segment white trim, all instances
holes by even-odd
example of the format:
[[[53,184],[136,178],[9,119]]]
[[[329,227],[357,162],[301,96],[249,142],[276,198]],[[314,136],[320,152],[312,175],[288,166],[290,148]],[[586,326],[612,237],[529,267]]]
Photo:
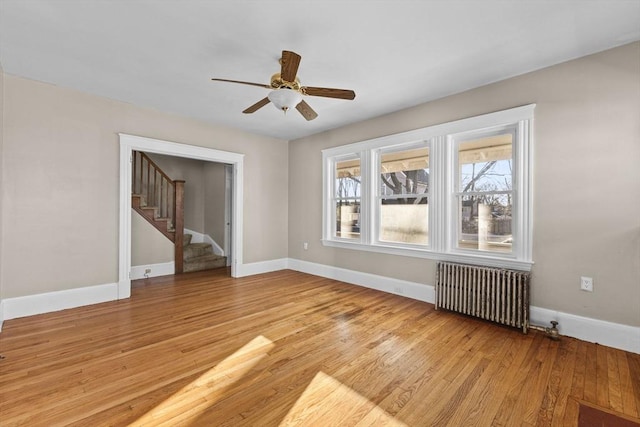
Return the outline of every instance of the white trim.
[[[184,234],[191,234],[192,238],[191,243],[207,243],[212,245],[213,250],[214,254],[218,255],[223,256],[225,255],[224,250],[207,234],[200,233],[195,231],[184,228]]]
[[[0,300],[0,333],[2,330],[2,328],[4,320],[4,300]]]
[[[280,258],[282,259],[277,259],[246,264],[239,266],[238,265],[237,274],[235,277],[242,277],[287,269],[288,262],[288,258]]]
[[[367,273],[361,272],[290,258],[288,264],[289,269],[332,279],[369,288],[407,297],[425,302],[431,303],[435,303],[435,286],[413,282]]]
[[[143,137],[120,133],[120,197],[119,262],[118,289],[118,299],[131,297],[131,280],[129,276],[131,269],[131,166],[132,151],[136,150],[154,153],[229,164],[233,166],[232,215],[231,228],[232,248],[230,256],[232,260],[231,269],[231,277],[238,277],[237,269],[243,265],[243,169],[244,155],[236,153]]]
[[[323,158],[332,157],[395,145],[400,141],[404,144],[418,143],[418,142],[445,135],[461,133],[466,131],[491,127],[515,123],[521,121],[524,117],[532,119],[536,103],[523,106],[446,123],[376,138],[322,150]]]
[[[173,275],[175,271],[175,261],[145,265],[131,266],[131,274],[130,276],[131,280],[145,279],[145,273],[147,269],[151,270],[149,274],[146,277],[155,277],[169,275]]]
[[[20,297],[8,298],[3,300],[4,320],[52,312],[110,301],[118,300],[118,286],[115,282],[110,284],[97,285],[39,294]]]
[[[558,320],[559,328],[561,335],[567,336],[616,348],[623,350],[640,354],[640,328],[551,310],[539,307],[531,306],[530,311],[531,324],[543,326],[550,326],[550,320]],[[287,268],[315,275],[408,297],[433,304],[435,300],[435,288],[431,285],[412,282],[320,264],[289,258]]]
[[[530,309],[530,315],[531,323],[542,326],[550,326],[550,321],[555,319],[559,323],[558,327],[560,334],[603,345],[635,353],[640,354],[640,327],[635,327],[576,315],[533,306]]]
[[[321,242],[324,246],[335,247],[346,249],[355,249],[363,251],[381,253],[440,261],[445,261],[476,265],[500,268],[516,269],[522,271],[531,271],[534,262],[520,261],[514,259],[500,258],[494,258],[472,253],[465,254],[461,253],[447,253],[424,249],[416,249],[407,247],[378,244],[365,244],[357,242],[330,240],[323,239]]]
[[[117,297],[120,299],[129,298],[131,293],[130,271],[131,267],[131,184],[132,152],[134,148],[132,144],[125,144],[121,135],[120,140],[120,165],[119,186],[120,190],[119,207],[119,235],[118,286]]]
[[[225,165],[225,194],[224,198],[225,202],[224,219],[224,228],[223,251],[224,254],[229,254],[231,245],[231,232],[232,210],[232,205],[233,167],[230,165]],[[227,255],[227,266],[231,266],[231,259]]]

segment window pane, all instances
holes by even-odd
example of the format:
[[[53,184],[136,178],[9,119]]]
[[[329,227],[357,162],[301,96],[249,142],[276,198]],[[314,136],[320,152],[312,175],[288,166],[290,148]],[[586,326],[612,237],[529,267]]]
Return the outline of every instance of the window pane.
[[[470,141],[463,142],[459,144],[458,158],[459,162],[459,192],[512,191],[512,147],[513,137],[512,133],[508,133]]]
[[[336,200],[336,237],[356,239],[360,237],[360,200]]]
[[[421,198],[382,199],[380,205],[380,225],[379,240],[389,242],[419,244],[424,245],[428,244],[428,204],[426,196]]]
[[[458,237],[458,247],[462,249],[473,249],[503,252],[511,252],[512,248],[512,194],[491,194],[479,196],[460,196],[459,210],[460,216],[460,233]]]
[[[380,173],[381,171],[380,194],[383,196],[410,194],[425,194],[428,192],[429,176],[429,163],[428,148],[420,148],[381,154]]]
[[[335,188],[335,194],[336,198],[350,198],[354,197],[359,198],[361,185],[360,159],[356,158],[356,159],[345,160],[336,162],[336,166],[335,175],[336,179]]]

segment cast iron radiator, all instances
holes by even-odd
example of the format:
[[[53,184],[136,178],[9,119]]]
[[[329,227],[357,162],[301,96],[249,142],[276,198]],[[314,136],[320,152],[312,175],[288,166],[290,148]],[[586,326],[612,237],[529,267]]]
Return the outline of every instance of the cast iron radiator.
[[[441,308],[510,326],[522,328],[523,333],[527,333],[529,326],[529,280],[530,276],[528,272],[444,262],[439,262],[437,267],[436,288],[436,309]]]

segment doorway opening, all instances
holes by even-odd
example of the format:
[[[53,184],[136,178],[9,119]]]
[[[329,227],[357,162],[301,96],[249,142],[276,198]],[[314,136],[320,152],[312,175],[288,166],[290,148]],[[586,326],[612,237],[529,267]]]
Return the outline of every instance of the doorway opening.
[[[243,174],[243,163],[244,155],[235,153],[166,141],[124,134],[120,134],[120,215],[118,299],[127,298],[131,295],[131,208],[132,156],[133,151],[139,151],[226,164],[225,171],[225,222],[226,226],[225,235],[229,247],[224,248],[229,260],[232,277],[238,277],[238,266],[242,264],[242,226],[243,208],[242,204]]]

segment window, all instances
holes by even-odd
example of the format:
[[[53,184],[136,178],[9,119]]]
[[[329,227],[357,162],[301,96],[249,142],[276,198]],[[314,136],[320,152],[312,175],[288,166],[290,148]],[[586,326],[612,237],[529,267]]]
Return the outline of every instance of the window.
[[[513,240],[512,227],[513,201],[513,160],[512,156],[515,128],[490,133],[484,136],[474,135],[459,140],[454,137],[457,157],[457,189],[455,193],[457,208],[457,234],[456,245],[458,249],[507,253],[511,253]]]
[[[344,239],[360,239],[361,184],[360,159],[356,156],[350,156],[336,161],[334,169],[335,183],[334,192],[334,200],[333,205],[335,209],[336,221],[334,237]]]
[[[531,223],[532,129],[534,104],[334,148],[323,150],[323,244],[329,246],[527,270],[531,269]]]
[[[383,242],[420,245],[424,246],[428,245],[428,217],[429,163],[428,146],[398,150],[394,149],[382,150],[379,155],[378,192],[377,212],[378,216],[378,240]]]

